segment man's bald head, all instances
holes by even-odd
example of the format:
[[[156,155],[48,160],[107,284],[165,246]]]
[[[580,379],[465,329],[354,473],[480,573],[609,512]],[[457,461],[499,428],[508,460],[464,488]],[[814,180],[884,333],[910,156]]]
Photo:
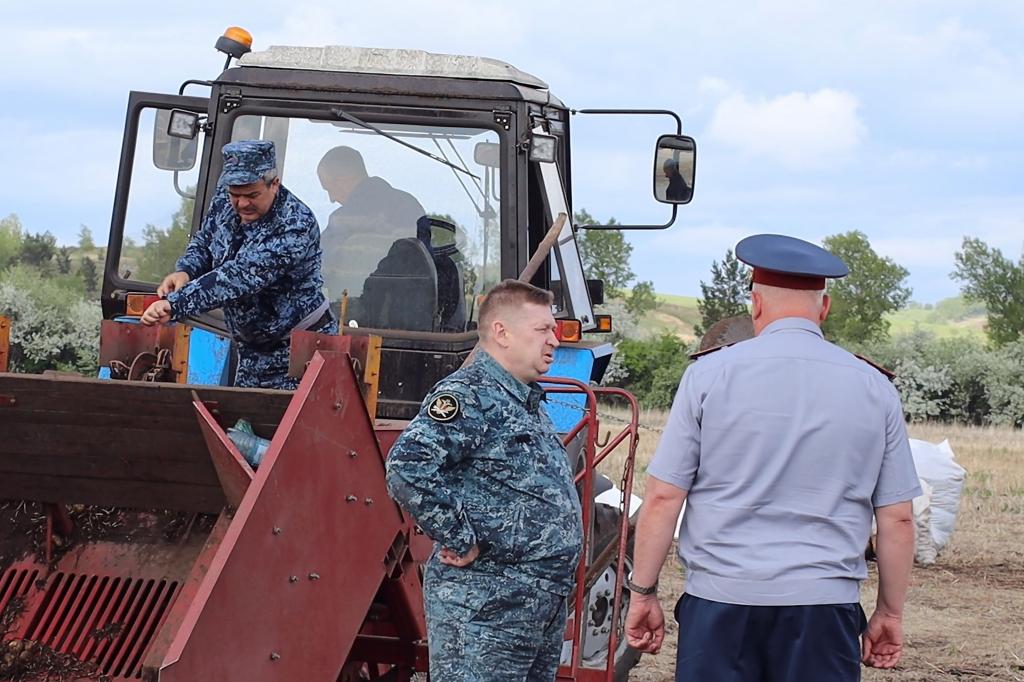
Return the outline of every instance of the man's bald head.
[[[830,305],[830,300],[824,289],[795,289],[779,287],[755,282],[752,288],[752,316],[756,335],[770,323],[786,317],[799,317],[808,319],[820,325],[826,318]]]
[[[322,186],[328,194],[331,201],[343,204],[355,188],[368,177],[364,161],[360,153],[351,147],[339,146],[331,149],[323,156],[318,165],[317,172]]]

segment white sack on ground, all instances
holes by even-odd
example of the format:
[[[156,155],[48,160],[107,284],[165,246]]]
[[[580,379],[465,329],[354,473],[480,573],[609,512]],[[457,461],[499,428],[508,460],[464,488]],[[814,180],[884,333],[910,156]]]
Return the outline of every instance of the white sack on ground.
[[[915,552],[914,556],[915,562],[924,565],[930,565],[935,563],[937,556],[937,551],[931,531],[931,500],[933,492],[932,486],[923,479],[919,479],[923,493],[912,501],[912,506],[915,525]]]
[[[955,456],[947,439],[936,445],[925,441],[909,439],[918,476],[932,487],[931,497],[929,507],[931,533],[936,552],[941,551],[948,543],[955,526],[966,472],[955,460]]]

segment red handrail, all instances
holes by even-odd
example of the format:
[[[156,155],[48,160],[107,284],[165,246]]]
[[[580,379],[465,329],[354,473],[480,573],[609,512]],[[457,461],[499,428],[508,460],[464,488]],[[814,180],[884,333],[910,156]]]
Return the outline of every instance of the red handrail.
[[[620,603],[624,581],[626,551],[630,530],[629,505],[633,485],[635,456],[639,438],[639,408],[635,397],[624,389],[593,387],[582,382],[570,379],[544,377],[546,393],[585,395],[584,406],[578,407],[583,416],[563,438],[563,443],[567,445],[586,429],[584,448],[583,468],[576,476],[576,483],[582,483],[581,495],[584,536],[582,557],[576,572],[572,657],[570,666],[559,668],[558,680],[599,681],[613,682],[615,670],[615,652],[618,645],[618,627],[620,616]],[[608,646],[608,654],[604,670],[583,668],[580,661],[580,651],[583,629],[583,612],[587,586],[587,561],[592,543],[590,521],[593,510],[594,475],[597,466],[628,438],[629,448],[623,468],[620,505],[622,510],[617,541],[615,590],[612,607],[612,625]],[[600,423],[597,407],[599,396],[626,399],[631,411],[630,420],[615,437],[610,439],[598,450],[597,439]]]

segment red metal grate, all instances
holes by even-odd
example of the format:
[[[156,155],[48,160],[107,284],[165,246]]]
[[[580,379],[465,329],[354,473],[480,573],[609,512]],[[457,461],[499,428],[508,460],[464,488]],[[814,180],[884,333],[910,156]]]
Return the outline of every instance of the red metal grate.
[[[140,679],[142,656],[178,591],[178,583],[160,580],[66,573],[57,573],[52,576],[24,638],[46,645],[54,650],[97,665],[100,675],[122,679]]]
[[[16,600],[24,600],[39,574],[38,569],[30,568],[19,568],[15,567],[9,569],[0,580],[0,614],[6,614],[9,604],[13,610],[21,611],[11,601]],[[8,628],[14,624],[12,623],[0,623]],[[0,636],[8,634],[0,630]]]

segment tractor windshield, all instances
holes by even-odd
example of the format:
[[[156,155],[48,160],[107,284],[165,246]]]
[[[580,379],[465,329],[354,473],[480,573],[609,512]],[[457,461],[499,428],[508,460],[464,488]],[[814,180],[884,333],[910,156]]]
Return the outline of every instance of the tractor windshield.
[[[267,139],[275,142],[282,184],[313,210],[320,227],[326,292],[336,315],[352,326],[421,332],[461,333],[475,330],[477,297],[501,279],[501,139],[497,131],[470,121],[461,126],[441,123],[390,123],[344,118],[335,110],[324,110],[323,117],[240,114],[231,119],[231,139]],[[192,147],[166,135],[168,111],[149,106],[141,111],[117,275],[131,283],[154,284],[173,271],[188,242],[205,136],[200,135]],[[219,172],[219,155],[214,155],[212,173]]]
[[[275,141],[283,184],[315,212],[322,231],[323,269],[328,296],[345,323],[374,328],[430,332],[464,332],[475,328],[475,298],[500,280],[500,150],[498,133],[489,129],[406,124],[372,124],[372,129],[350,121],[244,115],[235,119],[231,139],[269,139]]]

